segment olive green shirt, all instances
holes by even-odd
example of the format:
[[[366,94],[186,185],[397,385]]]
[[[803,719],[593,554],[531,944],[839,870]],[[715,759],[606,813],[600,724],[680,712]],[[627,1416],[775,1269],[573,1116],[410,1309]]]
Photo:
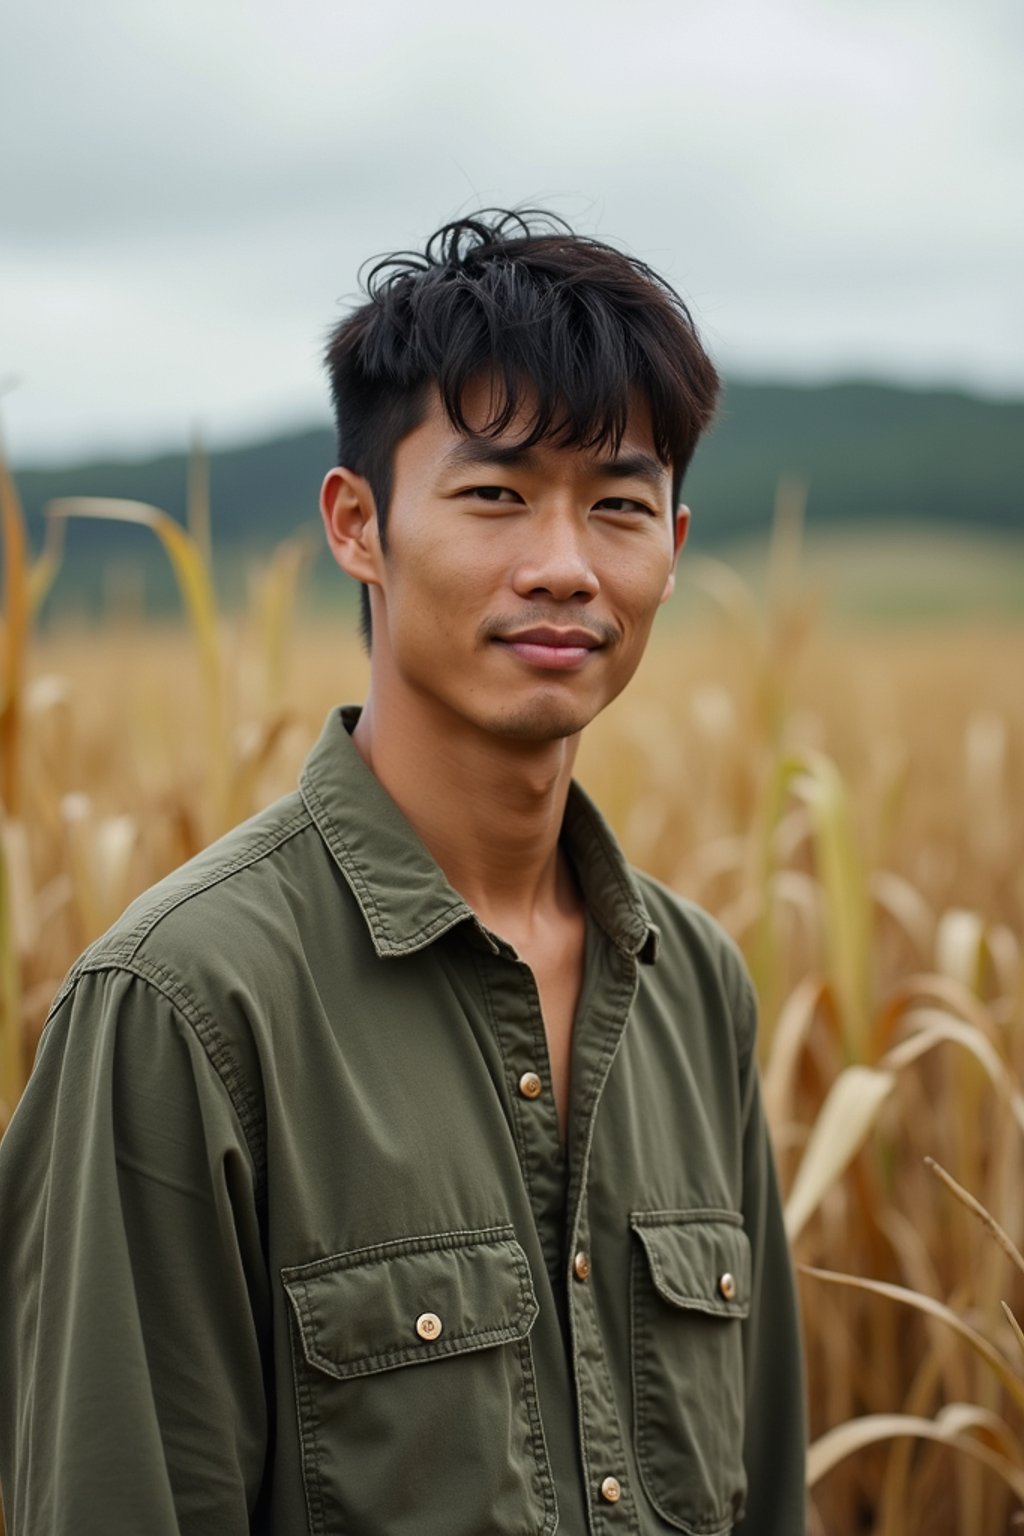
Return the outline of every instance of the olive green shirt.
[[[75,965],[51,1010],[32,1077],[0,1150],[0,1477],[10,1536],[240,1536],[251,1531],[283,1536],[650,1536],[671,1531],[797,1536],[803,1531],[803,1386],[793,1283],[754,1059],[755,995],[737,950],[707,914],[628,867],[607,826],[577,786],[570,791],[562,838],[587,904],[586,974],[574,1027],[567,1146],[560,1139],[538,992],[529,966],[475,918],[358,754],[349,735],[359,711],[333,712],[293,794],[243,825],[142,897]]]

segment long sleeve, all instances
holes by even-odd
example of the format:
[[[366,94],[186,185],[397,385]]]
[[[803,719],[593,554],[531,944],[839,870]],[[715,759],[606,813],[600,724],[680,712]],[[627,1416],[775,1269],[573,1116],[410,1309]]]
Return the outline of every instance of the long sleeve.
[[[744,1536],[802,1536],[806,1526],[805,1460],[806,1456],[806,1422],[803,1359],[795,1284],[783,1219],[782,1205],[763,1107],[753,1042],[757,1011],[748,982],[748,1037],[751,1046],[744,1079],[744,1219],[753,1254],[750,1316],[745,1323],[746,1416],[744,1459],[748,1480],[746,1517],[738,1528]]]
[[[206,1536],[243,1536],[259,1501],[268,1432],[264,1364],[269,1300],[257,1222],[252,1160],[223,1084],[196,1037],[166,995],[149,983],[117,969],[83,976],[49,1022],[31,1081],[0,1149],[0,1474],[9,1536]]]

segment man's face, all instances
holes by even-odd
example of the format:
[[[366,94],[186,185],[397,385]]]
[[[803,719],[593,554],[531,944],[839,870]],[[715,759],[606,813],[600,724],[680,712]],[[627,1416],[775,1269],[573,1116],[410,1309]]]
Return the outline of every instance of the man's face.
[[[426,419],[397,445],[385,556],[375,549],[377,583],[371,586],[374,686],[392,699],[404,696],[492,735],[530,741],[558,740],[581,730],[627,685],[643,653],[657,608],[670,594],[689,517],[684,508],[673,526],[670,471],[657,459],[644,409],[636,411],[617,454],[558,448],[544,442],[524,452],[525,419],[516,420],[500,438],[465,436],[452,427],[435,395]],[[485,386],[466,397],[466,419],[485,422],[490,401]]]

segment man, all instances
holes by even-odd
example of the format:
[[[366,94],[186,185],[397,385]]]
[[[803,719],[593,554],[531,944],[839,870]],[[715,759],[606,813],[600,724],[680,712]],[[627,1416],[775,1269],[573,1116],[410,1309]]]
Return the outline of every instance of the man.
[[[570,777],[580,732],[629,682],[672,581],[690,514],[676,502],[684,471],[715,404],[718,381],[679,299],[643,265],[546,217],[506,214],[461,221],[372,272],[369,299],[336,328],[328,348],[340,450],[321,492],[331,553],[363,586],[372,680],[365,708],[333,712],[292,796],[268,809],[147,894],[78,962],[53,1006],[34,1075],[1,1150],[0,1479],[13,1536],[264,1532],[348,1536],[648,1536],[667,1531],[793,1536],[803,1530],[803,1391],[793,1287],[754,1061],[755,997],[737,950],[708,916],[628,867],[607,826]]]

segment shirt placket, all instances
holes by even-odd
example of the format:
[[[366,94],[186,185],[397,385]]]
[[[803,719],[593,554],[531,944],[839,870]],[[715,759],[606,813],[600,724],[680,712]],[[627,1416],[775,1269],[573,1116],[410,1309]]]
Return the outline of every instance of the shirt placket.
[[[488,952],[480,957],[481,977],[508,1079],[517,1147],[553,1291],[563,1307],[575,1386],[579,1444],[590,1536],[639,1535],[639,1525],[613,1386],[590,1274],[593,1262],[588,1197],[590,1156],[601,1095],[619,1045],[637,989],[637,960],[604,938],[600,939],[600,961],[575,1024],[568,1137],[570,1174],[566,1191],[566,1158],[561,1146],[543,1017],[533,972],[505,942],[489,934]]]
[[[564,1255],[566,1164],[560,1136],[545,1028],[537,986],[531,969],[505,941],[492,937],[492,953],[480,957],[480,969],[489,1011],[506,1071],[516,1144],[549,1278],[556,1297],[561,1291]]]
[[[573,1060],[572,1111],[570,1121],[570,1182],[567,1199],[569,1240],[563,1282],[567,1302],[576,1391],[580,1447],[591,1536],[636,1535],[640,1528],[608,1361],[592,1277],[593,1264],[600,1262],[600,1241],[594,1242],[589,1213],[589,1172],[591,1151],[602,1092],[617,1052],[637,990],[637,959],[605,942],[601,971],[590,993],[588,1007],[577,1021]]]

